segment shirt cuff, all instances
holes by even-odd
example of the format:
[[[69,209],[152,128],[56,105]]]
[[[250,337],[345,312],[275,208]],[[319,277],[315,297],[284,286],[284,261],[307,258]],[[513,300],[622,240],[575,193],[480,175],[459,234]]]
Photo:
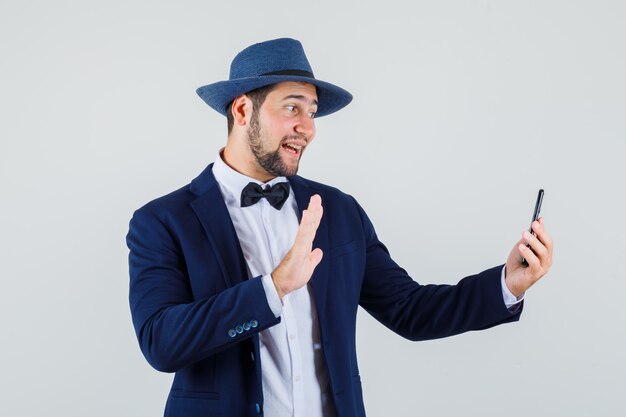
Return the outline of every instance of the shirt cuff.
[[[276,317],[280,317],[283,307],[270,273],[261,277],[261,278],[267,301],[270,308]]]
[[[501,274],[501,280],[502,292],[504,301],[506,308],[510,310],[514,310],[517,305],[524,299],[526,293],[522,293],[518,299],[511,293],[506,284],[505,279],[505,266],[503,266]]]

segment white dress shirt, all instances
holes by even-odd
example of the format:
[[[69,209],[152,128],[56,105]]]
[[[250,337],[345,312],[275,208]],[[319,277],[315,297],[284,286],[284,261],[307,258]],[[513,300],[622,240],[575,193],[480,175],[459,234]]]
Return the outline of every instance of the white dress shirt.
[[[263,186],[287,181],[286,177],[277,177],[265,184],[239,173],[223,162],[220,151],[213,167],[213,173],[218,183],[234,226],[247,266],[250,278],[261,276],[268,303],[276,317],[281,317],[281,322],[259,333],[264,403],[264,415],[275,417],[331,417],[336,415],[330,398],[328,374],[321,346],[318,318],[312,291],[308,285],[284,296],[281,302],[270,275],[292,247],[299,225],[297,204],[292,190],[281,210],[274,209],[263,197],[258,203],[242,208],[240,204],[241,191],[251,181]]]
[[[249,278],[261,276],[268,303],[276,317],[281,317],[281,322],[263,331],[259,335],[265,415],[273,417],[336,417],[330,394],[328,374],[321,346],[318,317],[312,292],[309,285],[284,296],[281,302],[270,275],[292,247],[299,225],[297,204],[292,189],[281,211],[275,209],[263,198],[257,203],[247,207],[240,206],[241,191],[251,181],[263,186],[287,181],[286,177],[278,177],[264,183],[241,174],[229,167],[222,159],[220,150],[213,166],[213,173],[218,183],[236,232],[248,268]],[[505,285],[503,267],[501,280],[503,297],[507,308],[511,308],[520,301],[513,296]]]

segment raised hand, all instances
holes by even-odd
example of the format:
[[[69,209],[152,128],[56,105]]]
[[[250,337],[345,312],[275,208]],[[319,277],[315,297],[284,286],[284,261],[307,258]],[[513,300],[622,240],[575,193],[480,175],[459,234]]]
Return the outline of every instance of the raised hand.
[[[303,211],[300,225],[298,229],[294,243],[292,247],[285,257],[271,275],[279,296],[282,299],[285,295],[302,287],[307,284],[311,277],[315,268],[321,261],[323,254],[322,250],[318,248],[312,250],[312,244],[323,214],[323,209],[321,203],[321,197],[317,194],[311,197],[307,210]]]
[[[505,278],[506,284],[512,294],[518,297],[522,294],[543,276],[547,273],[552,264],[553,242],[549,234],[545,231],[543,218],[539,218],[539,220],[532,223],[532,228],[535,233],[533,236],[529,231],[524,231],[522,238],[510,252],[506,265],[506,274]],[[523,266],[522,261],[524,257],[529,265],[527,267]],[[525,245],[530,245],[530,249]]]

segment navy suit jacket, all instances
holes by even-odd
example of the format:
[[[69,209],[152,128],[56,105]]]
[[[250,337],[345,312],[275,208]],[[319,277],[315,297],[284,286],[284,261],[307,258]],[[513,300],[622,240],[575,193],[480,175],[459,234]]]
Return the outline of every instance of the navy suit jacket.
[[[257,416],[264,413],[258,333],[278,323],[269,306],[259,277],[249,279],[243,254],[233,225],[210,165],[187,186],[149,203],[134,213],[127,238],[130,270],[130,304],[133,322],[141,350],[150,364],[157,370],[176,373],[165,409],[166,417]],[[485,328],[519,319],[521,308],[512,314],[503,304],[500,279],[501,266],[464,278],[456,285],[420,285],[392,260],[386,248],[378,239],[372,224],[355,199],[335,188],[295,176],[289,178],[300,211],[306,208],[310,197],[315,194],[321,195],[324,213],[313,244],[325,252],[310,281],[318,313],[323,350],[327,365],[333,399],[339,417],[365,416],[355,345],[357,306],[361,306],[380,322],[398,334],[411,340],[433,339]]]

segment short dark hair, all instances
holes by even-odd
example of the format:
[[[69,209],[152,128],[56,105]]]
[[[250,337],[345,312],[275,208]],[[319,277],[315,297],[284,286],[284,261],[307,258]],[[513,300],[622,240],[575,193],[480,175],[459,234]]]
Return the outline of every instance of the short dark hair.
[[[264,102],[268,94],[275,88],[276,84],[272,84],[250,91],[244,94],[249,97],[253,104],[253,114],[257,115],[260,108]],[[233,102],[230,102],[227,106],[226,110],[228,133],[229,134],[231,133],[234,123],[234,119],[232,115],[232,106]]]

